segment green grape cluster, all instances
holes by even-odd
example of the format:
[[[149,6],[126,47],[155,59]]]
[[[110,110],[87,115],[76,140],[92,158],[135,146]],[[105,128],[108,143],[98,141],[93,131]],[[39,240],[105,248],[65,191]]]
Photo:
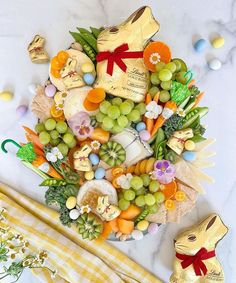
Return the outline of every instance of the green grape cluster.
[[[96,115],[96,119],[97,121],[105,131],[109,131],[114,134],[119,133],[125,128],[131,125],[132,122],[137,123],[141,121],[141,117],[146,111],[146,107],[145,103],[140,103],[135,105],[133,101],[129,100],[123,100],[118,97],[109,100],[105,100],[101,103],[99,107],[99,111]]]
[[[127,210],[131,203],[132,203],[142,208],[148,205],[150,213],[154,213],[158,211],[158,206],[165,201],[165,197],[163,193],[161,191],[159,182],[156,180],[151,180],[149,175],[147,174],[143,174],[140,176],[133,176],[130,182],[130,188],[128,189],[124,189],[120,192],[118,196],[119,200],[118,204],[120,209],[123,210]]]
[[[39,134],[39,138],[40,142],[44,145],[48,145],[49,144],[53,146],[57,146],[61,153],[65,156],[66,156],[70,148],[72,148],[76,146],[76,140],[73,133],[69,127],[68,126],[66,122],[62,121],[57,121],[52,118],[48,118],[44,123],[40,123],[36,124],[35,129],[38,134]]]
[[[185,85],[188,79],[185,75],[187,70],[187,67],[184,61],[180,59],[172,59],[172,61],[166,64],[164,62],[160,62],[156,64],[156,72],[152,73],[151,76],[151,80],[152,86],[149,91],[153,98],[157,92],[160,92],[160,96],[159,98],[162,103],[164,103],[170,100],[170,90],[172,85],[172,81],[176,81]]]

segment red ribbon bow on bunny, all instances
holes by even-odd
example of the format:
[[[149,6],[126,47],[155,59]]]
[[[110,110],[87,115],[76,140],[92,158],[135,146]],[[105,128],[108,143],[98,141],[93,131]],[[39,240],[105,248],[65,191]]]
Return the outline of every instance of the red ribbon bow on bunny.
[[[109,51],[99,52],[96,57],[97,62],[100,62],[105,60],[109,61],[107,63],[107,74],[111,75],[111,77],[113,73],[114,63],[116,63],[122,71],[126,72],[127,68],[126,64],[124,63],[122,59],[135,58],[143,58],[143,51],[129,51],[128,52],[129,48],[127,43],[125,43],[119,46],[112,52]]]
[[[215,257],[215,250],[211,251],[208,252],[205,248],[201,248],[194,256],[188,255],[176,253],[176,257],[181,260],[182,260],[181,264],[183,269],[187,268],[188,266],[193,265],[193,266],[196,276],[201,276],[202,274],[202,272],[205,276],[207,272],[207,268],[203,261],[204,260],[214,257]]]

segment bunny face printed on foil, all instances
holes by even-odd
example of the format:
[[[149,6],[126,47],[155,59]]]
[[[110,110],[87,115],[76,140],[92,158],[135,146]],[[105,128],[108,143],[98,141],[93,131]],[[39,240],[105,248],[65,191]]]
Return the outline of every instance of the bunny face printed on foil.
[[[210,251],[214,251],[217,244],[228,232],[228,228],[224,224],[221,219],[217,214],[212,214],[203,221],[198,225],[182,233],[175,238],[175,249],[177,253],[190,256],[194,256],[201,248],[205,248],[208,252]],[[207,269],[206,275],[196,276],[195,272],[192,265],[191,265],[184,269],[181,264],[181,260],[175,257],[174,264],[174,271],[170,279],[170,283],[190,283],[188,282],[197,283],[220,283],[224,283],[224,275],[223,270],[216,256],[212,257],[204,260],[203,261]]]
[[[150,39],[159,29],[159,23],[154,19],[150,7],[145,6],[141,8],[134,13],[124,22],[117,26],[107,28],[100,33],[98,37],[97,44],[99,52],[103,52],[108,51],[113,52],[118,47],[127,42],[129,48],[128,52],[131,51],[143,51],[143,50]],[[137,102],[144,100],[144,97],[148,89],[149,79],[149,73],[144,64],[143,58],[125,58],[127,59],[122,59],[127,68],[126,73],[115,64],[114,63],[113,75],[107,74],[107,67],[108,61],[106,60],[97,63],[97,79],[93,87],[100,87],[105,89],[105,91],[115,96],[119,96],[123,98],[127,98]]]
[[[33,63],[42,63],[47,62],[49,61],[49,57],[47,53],[44,49],[45,39],[39,35],[36,35],[28,46],[28,50],[30,58]]]

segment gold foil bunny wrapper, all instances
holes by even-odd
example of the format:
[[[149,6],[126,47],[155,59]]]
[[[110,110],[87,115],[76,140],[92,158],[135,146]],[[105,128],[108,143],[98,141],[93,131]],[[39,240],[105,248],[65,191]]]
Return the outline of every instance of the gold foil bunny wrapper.
[[[47,52],[45,51],[44,47],[45,43],[45,39],[39,35],[36,35],[29,45],[28,48],[29,55],[32,62],[35,63],[42,63],[47,62],[49,61],[49,57]]]
[[[174,271],[170,279],[171,283],[220,283],[224,283],[224,275],[222,267],[215,254],[215,248],[218,242],[225,236],[228,231],[228,229],[217,214],[212,214],[199,224],[177,236],[175,240],[174,239],[175,244],[176,256],[174,262]]]
[[[149,72],[145,66],[143,58],[123,58],[121,64],[127,68],[124,72],[115,62],[113,65],[113,70],[112,75],[107,73],[107,68],[108,60],[104,60],[97,63],[97,79],[93,87],[99,87],[104,88],[107,93],[124,98],[139,102],[144,100],[144,97],[148,90],[149,80]],[[148,42],[151,38],[159,29],[159,23],[154,19],[150,7],[145,6],[135,12],[124,22],[117,26],[107,28],[99,34],[97,42],[98,52],[105,52],[107,51],[112,52],[123,45],[128,44],[128,52],[138,52],[143,51]]]
[[[108,196],[100,196],[102,197],[98,197],[98,203],[96,208],[96,212],[104,219],[107,221],[110,221],[114,219],[119,216],[121,212],[119,208],[116,206],[109,203]]]
[[[77,151],[75,151],[73,155],[74,161],[74,169],[77,171],[81,171],[85,172],[93,170],[92,169],[92,165],[88,157],[92,150],[92,148],[88,145],[87,144],[85,145]]]

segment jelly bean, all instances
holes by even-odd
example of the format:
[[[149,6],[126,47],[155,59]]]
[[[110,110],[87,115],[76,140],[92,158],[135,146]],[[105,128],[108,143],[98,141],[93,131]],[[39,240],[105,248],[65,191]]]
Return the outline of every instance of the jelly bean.
[[[136,130],[139,132],[141,132],[141,131],[146,129],[146,124],[143,122],[139,122],[136,126]]]
[[[91,73],[87,73],[85,74],[84,74],[83,78],[84,82],[88,85],[92,85],[94,82],[95,78]]]
[[[8,91],[4,91],[0,93],[0,100],[5,101],[9,101],[13,99],[13,93],[12,93]]]
[[[200,53],[201,52],[206,48],[207,43],[205,39],[199,39],[199,40],[195,42],[194,47],[195,51]]]
[[[148,233],[152,235],[156,234],[158,230],[158,224],[156,223],[151,223],[148,228]]]
[[[215,71],[220,69],[222,65],[221,61],[219,59],[215,58],[216,59],[212,59],[212,60],[208,62],[208,65],[211,70],[215,70]]]
[[[221,36],[214,38],[211,43],[213,44],[211,45],[215,48],[220,48],[224,45],[225,41],[225,39]]]
[[[143,131],[139,132],[139,137],[140,135],[141,140],[146,141],[150,139],[150,133],[146,130],[141,130]]]
[[[94,179],[94,172],[93,171],[89,171],[84,173],[86,174],[84,176],[86,180],[90,180]]]
[[[105,169],[101,167],[100,167],[96,169],[95,174],[95,179],[99,180],[100,179],[104,178],[105,174]]]
[[[73,220],[75,220],[80,216],[80,212],[76,209],[72,209],[69,213],[69,217]]]
[[[191,140],[187,140],[184,144],[185,149],[189,151],[191,151],[195,149],[195,143]]]
[[[184,160],[189,161],[190,161],[190,162],[195,160],[196,158],[196,153],[192,151],[185,151],[183,154],[183,156]]]
[[[18,117],[22,117],[26,114],[28,110],[28,106],[26,105],[20,105],[16,108],[16,112],[18,116]]]
[[[143,231],[147,230],[148,226],[149,226],[149,222],[146,220],[140,220],[142,221],[138,222],[137,227],[138,230]]]
[[[76,197],[72,196],[68,198],[66,202],[66,207],[69,209],[73,209],[76,205],[77,200]]]
[[[48,97],[53,97],[55,95],[56,91],[56,87],[54,85],[50,84],[46,86],[45,89],[45,95]]]
[[[98,155],[94,153],[91,153],[89,156],[89,160],[91,161],[92,165],[98,165],[100,160]]]
[[[90,73],[94,71],[94,65],[91,63],[84,63],[81,67],[82,72],[85,73]]]
[[[143,233],[141,231],[137,230],[133,230],[133,233],[132,231],[131,235],[134,240],[141,240],[143,237]]]

